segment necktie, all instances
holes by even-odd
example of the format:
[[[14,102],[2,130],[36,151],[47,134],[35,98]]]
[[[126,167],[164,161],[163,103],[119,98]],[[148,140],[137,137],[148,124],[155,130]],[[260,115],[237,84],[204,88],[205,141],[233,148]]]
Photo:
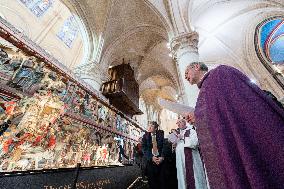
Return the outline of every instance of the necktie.
[[[152,152],[153,156],[159,156],[159,154],[157,144],[156,135],[154,135],[156,134],[152,135],[152,143],[153,147],[152,148]]]

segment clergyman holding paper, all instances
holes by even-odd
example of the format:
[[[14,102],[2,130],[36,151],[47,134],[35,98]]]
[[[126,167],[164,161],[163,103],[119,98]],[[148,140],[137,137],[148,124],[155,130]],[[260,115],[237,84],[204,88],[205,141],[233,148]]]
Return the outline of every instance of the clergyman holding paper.
[[[193,126],[186,123],[185,119],[179,119],[177,122],[178,128],[177,132],[174,132],[169,135],[168,138],[176,147],[176,163],[178,183],[178,188],[181,189],[197,188],[200,189],[208,189],[207,184],[204,168],[201,159],[198,148],[198,140],[196,132]]]

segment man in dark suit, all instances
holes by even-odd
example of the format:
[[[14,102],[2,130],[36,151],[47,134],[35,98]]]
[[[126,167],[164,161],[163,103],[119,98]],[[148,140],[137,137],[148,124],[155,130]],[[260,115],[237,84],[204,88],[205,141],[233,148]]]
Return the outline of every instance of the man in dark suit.
[[[164,160],[161,169],[161,176],[162,180],[161,185],[163,189],[177,189],[178,187],[177,177],[176,162],[175,151],[173,150],[173,146],[171,142],[168,141],[168,139],[165,139],[164,142],[163,150],[162,154],[164,158]]]
[[[144,157],[147,161],[146,170],[146,174],[148,178],[148,182],[151,189],[160,189],[161,187],[161,169],[164,158],[162,153],[163,149],[164,141],[164,131],[160,130],[159,129],[159,125],[155,122],[153,121],[149,123],[148,130],[143,136],[142,141],[142,149],[144,156]]]

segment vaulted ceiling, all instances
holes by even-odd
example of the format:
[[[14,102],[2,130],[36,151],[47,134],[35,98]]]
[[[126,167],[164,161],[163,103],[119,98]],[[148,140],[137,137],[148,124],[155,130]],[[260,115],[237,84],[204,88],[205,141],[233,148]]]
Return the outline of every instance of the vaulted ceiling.
[[[90,34],[93,36],[93,40],[97,41],[100,36],[104,41],[101,51],[101,56],[99,64],[105,74],[109,66],[117,65],[122,63],[123,59],[132,66],[135,71],[136,78],[140,86],[140,93],[147,103],[154,104],[158,109],[157,102],[157,97],[161,97],[174,100],[177,93],[178,85],[178,78],[176,68],[172,59],[169,55],[170,51],[167,47],[168,40],[168,35],[162,20],[143,0],[89,0],[71,1],[65,0],[68,5],[74,9],[80,17],[82,17]]]
[[[99,38],[103,39],[103,43],[101,51],[101,56],[99,60],[100,67],[105,74],[109,66],[121,64],[123,59],[134,68],[137,80],[140,85],[140,92],[145,101],[155,105],[158,97],[174,100],[180,87],[176,66],[172,59],[169,55],[170,51],[167,47],[170,38],[177,34],[179,24],[185,27],[185,31],[192,29],[198,32],[200,37],[199,42],[199,50],[200,60],[213,65],[218,64],[229,64],[239,68],[250,75],[251,71],[247,69],[247,61],[251,56],[250,50],[253,46],[245,46],[245,42],[253,44],[254,26],[255,22],[258,22],[270,15],[283,13],[283,0],[233,0],[140,0],[62,0],[82,18],[90,37],[90,41],[94,42],[90,52],[96,52]],[[177,6],[177,9],[182,17],[180,23],[171,16],[174,10],[172,6],[175,2]],[[258,21],[253,21],[256,17]],[[91,54],[90,59],[94,56]]]

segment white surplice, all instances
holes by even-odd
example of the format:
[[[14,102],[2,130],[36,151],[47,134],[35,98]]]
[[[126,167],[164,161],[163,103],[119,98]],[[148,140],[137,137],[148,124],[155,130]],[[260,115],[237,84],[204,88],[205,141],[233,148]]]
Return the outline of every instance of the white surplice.
[[[180,130],[180,134],[183,136],[181,140],[177,140],[176,151],[176,166],[177,170],[178,188],[181,189],[185,189],[187,188],[186,179],[186,172],[185,157],[184,148],[191,148],[192,150],[193,168],[194,174],[195,186],[189,186],[190,188],[203,189],[210,189],[207,185],[206,177],[204,171],[204,169],[198,149],[198,140],[196,132],[192,127],[191,125],[187,125],[187,128]],[[184,137],[184,135],[189,129],[190,131],[190,137]]]

